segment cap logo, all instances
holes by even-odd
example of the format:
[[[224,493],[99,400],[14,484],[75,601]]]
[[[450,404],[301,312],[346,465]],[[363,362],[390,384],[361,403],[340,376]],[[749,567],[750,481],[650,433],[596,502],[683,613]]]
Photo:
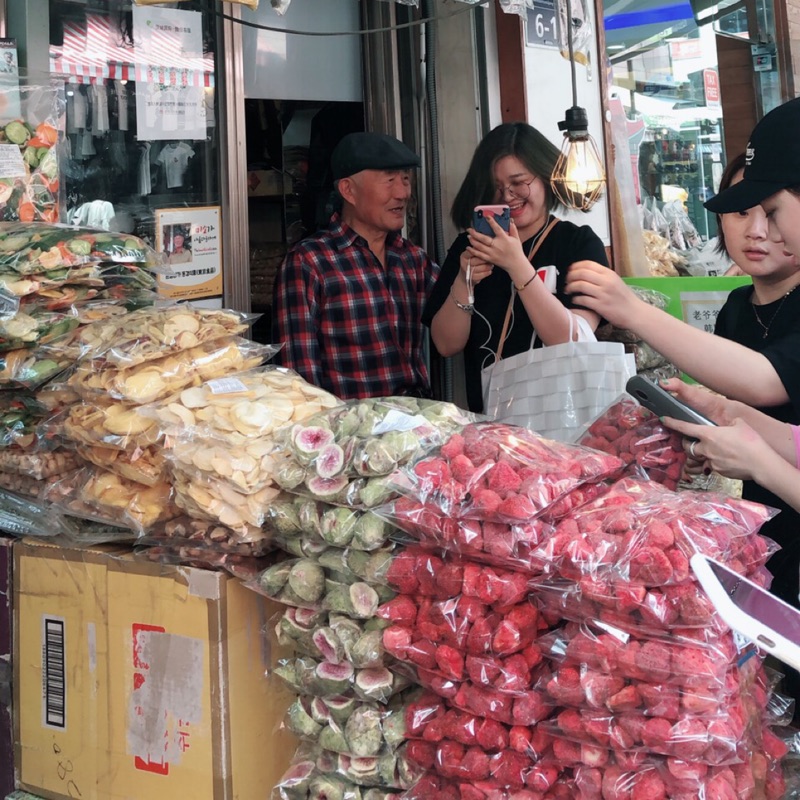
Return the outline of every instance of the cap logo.
[[[755,149],[749,142],[746,151],[746,166],[750,166],[754,160],[755,154]]]

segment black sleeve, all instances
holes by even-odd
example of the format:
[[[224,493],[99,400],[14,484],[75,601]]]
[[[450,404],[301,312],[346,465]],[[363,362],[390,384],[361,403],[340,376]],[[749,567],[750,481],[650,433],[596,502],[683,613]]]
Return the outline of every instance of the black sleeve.
[[[582,308],[574,300],[574,296],[566,293],[567,276],[571,265],[579,261],[588,260],[596,262],[604,266],[609,266],[605,248],[602,241],[589,226],[576,226],[570,223],[562,223],[564,227],[563,232],[559,238],[556,260],[559,271],[556,294],[559,300],[568,308]]]
[[[762,353],[773,366],[784,387],[795,412],[800,416],[800,331],[782,338],[765,348]]]
[[[461,233],[451,246],[423,310],[422,319],[423,324],[430,327],[433,318],[444,304],[460,269],[460,257],[466,248],[468,243],[466,233]]]

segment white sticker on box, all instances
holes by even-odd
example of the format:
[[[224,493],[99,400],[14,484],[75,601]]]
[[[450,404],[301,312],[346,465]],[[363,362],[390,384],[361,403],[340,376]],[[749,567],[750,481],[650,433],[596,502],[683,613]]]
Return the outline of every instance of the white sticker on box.
[[[41,631],[42,651],[42,723],[44,727],[61,731],[66,731],[66,692],[66,627],[64,618],[47,615],[43,615]]]
[[[141,761],[139,769],[148,770],[153,765],[174,765],[180,763],[183,753],[189,748],[193,730],[202,723],[202,702],[204,687],[204,645],[202,640],[151,629],[146,626],[134,625],[134,638],[132,650],[134,654],[134,682],[129,701],[127,743],[128,753]]]
[[[0,178],[11,178],[26,177],[26,171],[20,147],[14,144],[0,144]]]
[[[395,431],[402,432],[412,430],[428,424],[428,420],[419,415],[412,415],[399,411],[393,409],[388,412],[381,421],[374,425],[372,431],[372,435],[380,435],[386,433]]]
[[[223,394],[247,392],[248,390],[245,384],[237,378],[230,377],[211,380],[206,384],[213,394]]]

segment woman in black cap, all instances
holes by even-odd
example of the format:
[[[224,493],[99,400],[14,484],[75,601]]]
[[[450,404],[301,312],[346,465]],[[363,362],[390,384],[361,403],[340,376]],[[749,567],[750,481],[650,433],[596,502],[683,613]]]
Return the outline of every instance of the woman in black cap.
[[[424,311],[423,322],[430,326],[434,344],[443,357],[464,352],[468,406],[472,411],[483,411],[481,370],[494,362],[500,347],[504,358],[530,349],[536,331],[536,347],[566,342],[571,330],[595,330],[600,316],[588,310],[570,310],[573,304],[564,290],[568,271],[573,263],[587,259],[607,266],[605,250],[600,238],[587,226],[581,227],[553,216],[560,206],[550,187],[550,178],[560,151],[532,126],[520,122],[500,125],[487,134],[477,148],[450,212],[454,224],[467,232],[460,234],[450,249]],[[493,218],[487,217],[494,236],[477,233],[471,226],[475,205],[508,204],[511,218],[510,230],[507,234]],[[551,268],[552,285],[535,279],[538,269]]]

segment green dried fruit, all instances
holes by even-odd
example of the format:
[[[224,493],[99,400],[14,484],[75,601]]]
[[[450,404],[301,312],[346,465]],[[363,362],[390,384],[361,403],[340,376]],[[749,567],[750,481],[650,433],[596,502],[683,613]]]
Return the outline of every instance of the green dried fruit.
[[[345,725],[344,735],[350,752],[357,756],[373,756],[379,753],[383,744],[383,736],[381,726],[381,716],[378,710],[370,706],[362,705],[355,709]]]
[[[325,572],[319,564],[309,559],[303,559],[292,565],[288,578],[289,588],[302,600],[309,603],[317,603],[323,595],[325,588]]]
[[[259,584],[262,590],[270,597],[277,597],[287,583],[291,569],[291,563],[287,562],[274,565],[263,572],[260,577]]]
[[[318,741],[319,745],[323,748],[338,753],[349,753],[348,743],[342,730],[328,723],[319,734]]]
[[[311,715],[310,710],[306,708],[303,702],[303,698],[298,698],[290,707],[287,714],[288,720],[288,727],[294,734],[302,738],[309,738],[316,737],[322,729],[322,725],[316,722]]]
[[[357,512],[343,507],[330,508],[322,515],[320,527],[320,535],[326,542],[338,547],[346,547],[352,539],[359,519]]]
[[[391,479],[389,476],[370,478],[364,486],[360,489],[359,496],[360,501],[366,508],[373,508],[387,502],[395,495],[395,491],[392,486]]]
[[[393,529],[389,523],[370,512],[360,514],[352,534],[352,546],[367,551],[373,550],[381,546],[389,537]]]

